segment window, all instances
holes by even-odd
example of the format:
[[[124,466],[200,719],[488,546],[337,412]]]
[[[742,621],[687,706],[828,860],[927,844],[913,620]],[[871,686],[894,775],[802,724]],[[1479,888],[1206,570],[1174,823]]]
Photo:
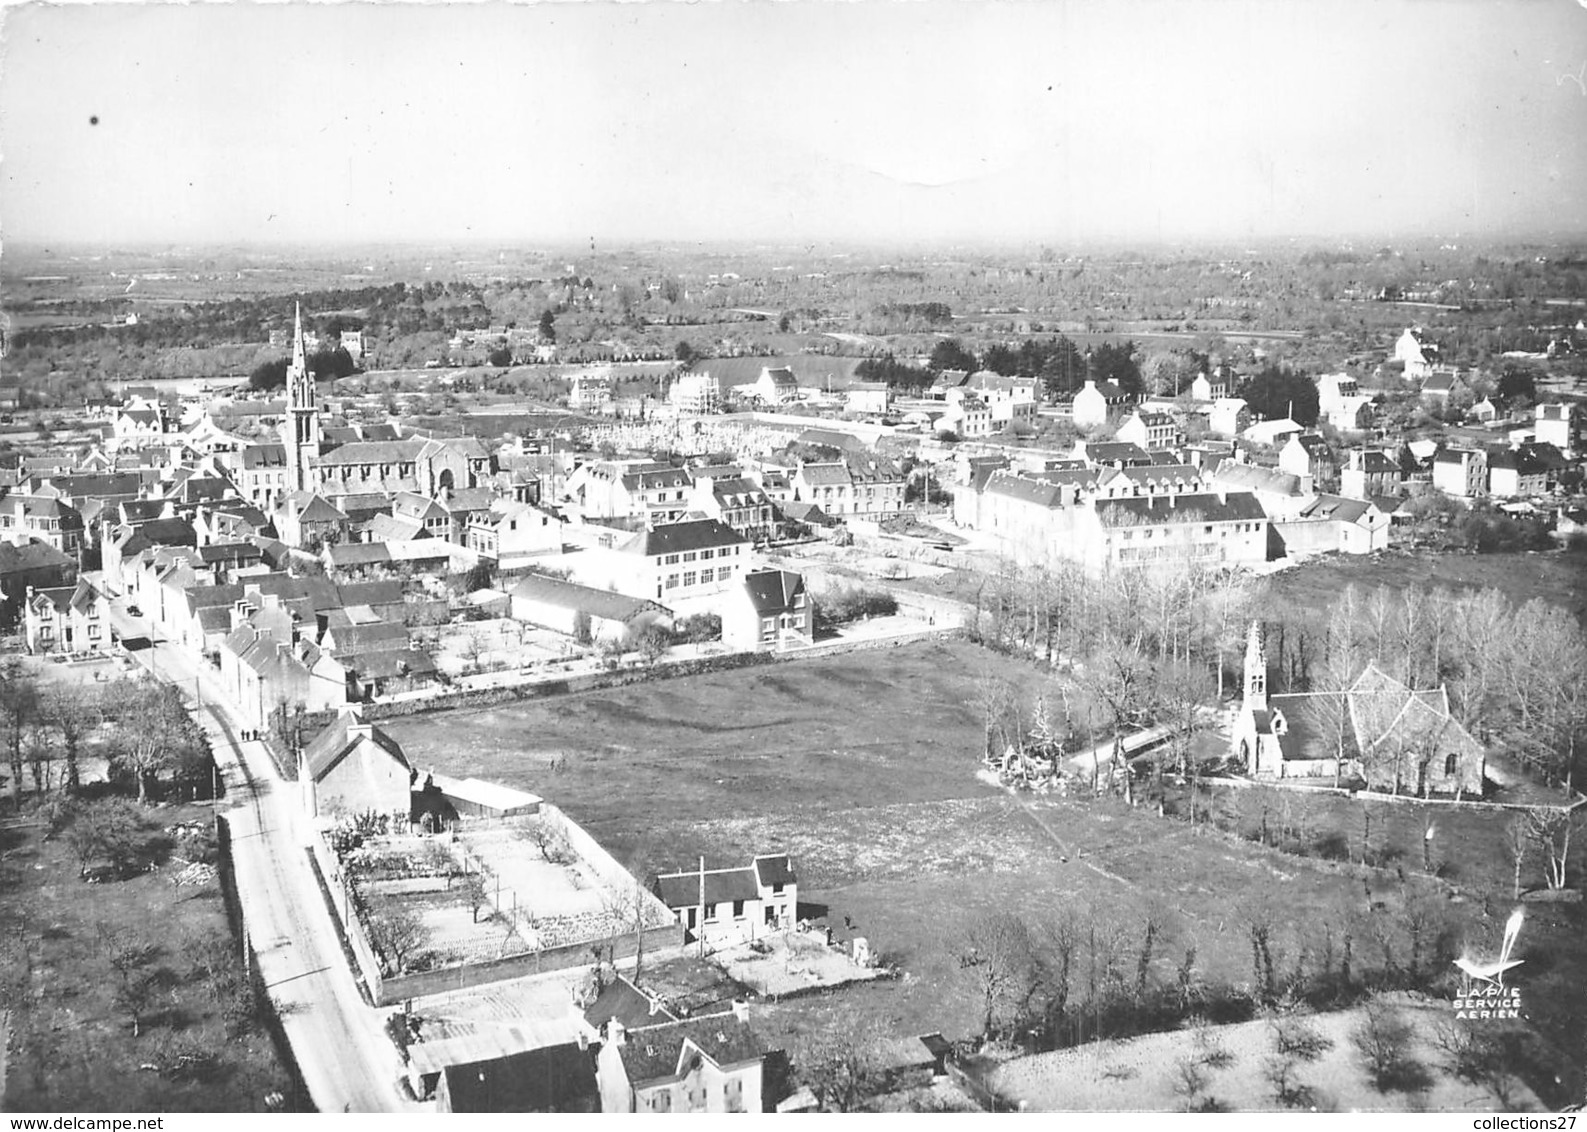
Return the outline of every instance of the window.
[[[719,906],[715,904],[707,904],[705,908],[704,923],[713,923],[718,921],[718,910]]]
[[[785,884],[781,882],[776,882],[772,887],[773,895],[780,896],[784,894],[785,888]]]
[[[697,560],[698,556],[696,552],[685,552],[682,556],[683,563],[689,563]]]
[[[100,626],[97,624],[89,624],[87,627],[87,636],[91,639],[96,639],[100,637]],[[1452,754],[1449,759],[1453,760],[1454,756]]]
[[[1453,776],[1457,770],[1457,756],[1455,752],[1451,752],[1446,756],[1444,772],[1446,776]]]
[[[685,571],[682,577],[682,584],[686,587],[696,585],[698,578],[698,571]]]
[[[656,1112],[672,1112],[672,1097],[670,1089],[662,1089],[655,1094],[652,1100],[652,1110]]]
[[[679,554],[669,554],[663,560],[664,564],[669,565],[678,564],[679,558]]]
[[[677,574],[669,574],[666,579],[665,585],[667,589],[677,588],[679,582],[679,578]]]
[[[762,639],[772,639],[775,635],[776,629],[775,620],[771,618],[762,619],[761,634]]]
[[[745,901],[741,899],[732,901],[733,907],[733,916],[736,921],[745,918]]]
[[[711,559],[714,555],[714,551],[709,549],[699,552],[699,559],[702,561]]]

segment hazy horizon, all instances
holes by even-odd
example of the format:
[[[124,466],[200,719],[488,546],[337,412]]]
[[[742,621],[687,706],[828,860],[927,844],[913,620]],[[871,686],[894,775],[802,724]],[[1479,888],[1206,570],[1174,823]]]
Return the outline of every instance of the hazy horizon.
[[[1345,0],[1341,2],[952,0],[688,4],[659,0],[636,4],[30,4],[4,9],[0,94],[0,235],[18,252],[50,245],[268,248],[517,244],[560,249],[724,245],[966,248],[1014,244],[1186,246],[1412,240],[1570,240],[1587,235],[1587,6],[1574,0]]]

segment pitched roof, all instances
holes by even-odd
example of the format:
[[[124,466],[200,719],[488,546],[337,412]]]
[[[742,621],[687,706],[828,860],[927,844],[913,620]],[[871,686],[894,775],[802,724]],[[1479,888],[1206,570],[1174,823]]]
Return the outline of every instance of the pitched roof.
[[[796,877],[789,856],[785,853],[769,855],[757,856],[752,863],[760,883],[764,887],[773,887],[780,884],[796,883]]]
[[[802,463],[796,475],[812,486],[829,486],[846,485],[852,482],[848,465],[841,462],[831,463]]]
[[[1106,463],[1123,462],[1146,466],[1152,462],[1150,454],[1144,449],[1132,442],[1118,441],[1103,441],[1086,444],[1084,456],[1088,463]]]
[[[1299,512],[1300,517],[1308,519],[1324,519],[1343,522],[1357,523],[1375,508],[1372,502],[1328,494],[1320,494]]]
[[[629,1029],[678,1020],[676,1015],[667,1010],[662,1004],[634,986],[629,980],[619,975],[614,981],[605,985],[584,1012],[584,1018],[592,1026],[599,1028],[614,1019]]]
[[[659,525],[640,532],[620,547],[623,552],[652,556],[737,545],[748,545],[748,540],[714,518]]]
[[[1253,494],[1245,492],[1232,492],[1221,498],[1216,494],[1187,494],[1163,497],[1132,497],[1096,500],[1095,509],[1104,526],[1152,525],[1180,522],[1216,522],[1266,520],[1266,513]]]
[[[243,468],[249,470],[265,468],[285,468],[287,461],[285,445],[279,444],[252,444],[243,448],[240,453]]]
[[[687,1054],[692,1048],[721,1067],[746,1063],[766,1056],[767,1048],[749,1026],[730,1013],[630,1030],[619,1050],[624,1069],[634,1087],[639,1088],[650,1082],[681,1076]]]
[[[727,869],[707,870],[704,874],[704,895],[706,906],[735,901],[759,899],[759,892],[755,871],[750,866]],[[676,909],[698,906],[700,900],[701,872],[693,872],[659,875],[656,879],[656,889],[660,898],[668,907]]]
[[[325,466],[393,464],[414,463],[428,441],[411,439],[391,441],[358,441],[343,445],[316,458],[317,465]]]
[[[375,651],[336,653],[334,658],[350,672],[361,678],[374,679],[411,675],[429,675],[438,671],[434,658],[422,649],[410,647],[406,648],[383,648]]]
[[[1212,479],[1221,487],[1232,487],[1245,491],[1260,491],[1294,497],[1303,495],[1301,478],[1295,474],[1254,465],[1225,460],[1217,467]]]
[[[388,563],[392,561],[390,550],[384,543],[350,543],[338,544],[329,548],[326,553],[333,568],[344,568],[349,566]]]
[[[0,575],[43,569],[71,567],[77,560],[44,542],[33,542],[20,546],[0,542]]]
[[[781,570],[769,569],[747,573],[744,579],[744,585],[754,609],[762,615],[781,612],[791,607],[795,596],[806,590],[801,574]]]
[[[409,764],[398,743],[375,724],[363,725],[349,712],[340,715],[317,734],[303,749],[303,758],[315,781],[321,780],[349,753],[361,743],[368,742],[406,768]]]
[[[582,611],[598,619],[626,623],[646,612],[665,609],[655,602],[577,584],[538,574],[529,574],[522,578],[508,591],[513,597],[546,604],[555,608]]]

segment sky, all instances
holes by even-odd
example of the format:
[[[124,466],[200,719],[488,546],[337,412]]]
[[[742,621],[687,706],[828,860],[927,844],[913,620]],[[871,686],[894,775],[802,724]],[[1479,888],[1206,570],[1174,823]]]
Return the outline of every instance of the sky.
[[[0,239],[28,243],[229,243],[431,241],[984,242],[1176,241],[1395,235],[1587,235],[1587,0],[659,0],[595,3],[12,3],[0,10]]]

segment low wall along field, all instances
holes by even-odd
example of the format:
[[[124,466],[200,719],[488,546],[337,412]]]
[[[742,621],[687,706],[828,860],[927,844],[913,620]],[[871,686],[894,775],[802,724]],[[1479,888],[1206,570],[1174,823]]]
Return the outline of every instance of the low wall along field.
[[[758,853],[789,851],[798,869],[802,916],[825,915],[839,942],[864,935],[876,956],[910,976],[768,1007],[757,1023],[770,1040],[788,1042],[854,1015],[886,1018],[900,1060],[919,1059],[911,1035],[939,1031],[956,1038],[980,1032],[983,1008],[973,978],[958,962],[968,930],[994,913],[1014,912],[1038,928],[1062,915],[1115,931],[1133,979],[1147,916],[1160,924],[1145,963],[1148,985],[1170,986],[1189,952],[1196,978],[1227,987],[1254,978],[1246,921],[1273,909],[1272,950],[1279,971],[1317,965],[1325,930],[1358,921],[1356,971],[1381,966],[1384,947],[1402,967],[1411,951],[1405,909],[1432,900],[1452,946],[1493,944],[1509,906],[1507,884],[1489,907],[1479,893],[1502,882],[1502,847],[1490,845],[1498,870],[1471,868],[1465,877],[1480,895],[1452,900],[1446,883],[1421,877],[1419,849],[1364,879],[1358,871],[1245,842],[1114,800],[1015,796],[977,779],[984,749],[981,683],[988,676],[1007,679],[1024,705],[1053,688],[1049,674],[958,640],[936,640],[852,655],[825,656],[392,720],[386,725],[415,762],[460,777],[477,776],[549,797],[621,861],[642,859],[654,870],[736,866]],[[1579,942],[1557,969],[1536,965],[1538,1015],[1587,1016],[1579,978],[1587,949]],[[1574,910],[1540,906],[1528,913],[1534,946],[1558,946],[1572,929]],[[1381,806],[1372,820],[1405,812],[1406,823],[1382,820],[1373,837],[1407,836],[1410,807]],[[1491,838],[1496,828],[1474,816],[1476,838]]]

